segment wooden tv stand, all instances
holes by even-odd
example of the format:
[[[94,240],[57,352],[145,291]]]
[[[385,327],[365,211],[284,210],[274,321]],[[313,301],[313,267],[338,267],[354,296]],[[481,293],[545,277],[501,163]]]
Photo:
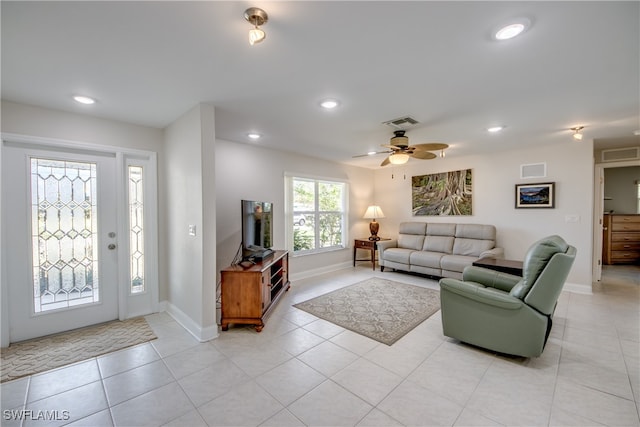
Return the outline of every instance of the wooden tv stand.
[[[284,293],[290,286],[288,271],[288,251],[278,250],[262,261],[246,267],[239,265],[231,265],[221,271],[221,329],[225,332],[230,324],[247,324],[254,325],[257,332],[261,331],[264,326],[264,320],[268,316]]]

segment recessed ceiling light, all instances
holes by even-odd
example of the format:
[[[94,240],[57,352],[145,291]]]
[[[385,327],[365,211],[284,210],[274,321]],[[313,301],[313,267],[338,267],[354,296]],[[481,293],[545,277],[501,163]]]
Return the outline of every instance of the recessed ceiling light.
[[[320,106],[326,109],[332,109],[338,106],[339,104],[339,102],[337,100],[333,99],[329,99],[322,101],[320,104]]]
[[[92,98],[84,96],[76,95],[78,96],[74,96],[73,98],[76,102],[87,105],[90,105],[95,103],[95,100]]]
[[[505,40],[510,39],[517,36],[524,30],[524,24],[511,24],[502,28],[496,32],[495,37],[498,40]]]
[[[526,18],[513,19],[509,24],[500,27],[497,31],[494,32],[494,38],[497,40],[506,40],[511,39],[521,34],[529,28],[530,24],[530,20]]]
[[[504,129],[506,127],[504,126],[494,126],[486,129],[488,132],[495,133],[500,131]]]
[[[252,133],[248,133],[247,136],[251,139],[256,140],[260,138],[261,138],[261,134],[253,132]]]
[[[377,152],[375,151],[371,151],[366,154],[370,156],[377,154]]]

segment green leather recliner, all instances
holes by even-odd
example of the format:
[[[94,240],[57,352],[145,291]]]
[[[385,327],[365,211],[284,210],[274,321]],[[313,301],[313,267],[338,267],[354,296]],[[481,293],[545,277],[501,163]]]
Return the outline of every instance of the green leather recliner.
[[[537,357],[542,353],[551,329],[553,315],[560,293],[576,256],[576,248],[567,244],[560,236],[549,236],[538,241],[530,247],[524,259],[522,277],[473,266],[465,268],[462,280],[444,278],[440,280],[441,315],[444,335],[474,345],[502,353],[527,357]]]

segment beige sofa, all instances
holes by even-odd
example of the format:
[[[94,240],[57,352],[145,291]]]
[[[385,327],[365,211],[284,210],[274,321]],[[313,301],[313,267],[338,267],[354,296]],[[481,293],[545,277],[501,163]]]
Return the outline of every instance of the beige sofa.
[[[400,223],[398,238],[388,241],[379,241],[377,244],[381,269],[389,268],[433,276],[461,279],[464,268],[480,258],[503,258],[504,252],[502,248],[496,247],[496,228],[492,225],[443,223],[409,222]]]

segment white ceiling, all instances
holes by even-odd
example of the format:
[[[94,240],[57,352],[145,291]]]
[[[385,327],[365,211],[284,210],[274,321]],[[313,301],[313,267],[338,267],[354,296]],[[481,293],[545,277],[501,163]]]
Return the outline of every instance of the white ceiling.
[[[421,123],[407,132],[411,143],[440,142],[449,144],[448,157],[509,149],[526,145],[574,143],[569,127],[584,125],[585,140],[595,139],[596,146],[640,144],[640,138],[631,135],[640,128],[640,2],[585,1],[553,2],[320,1],[190,2],[18,2],[2,1],[2,99],[162,128],[201,102],[216,106],[216,138],[250,144],[247,133],[254,130],[264,135],[256,144],[374,168],[385,156],[351,159],[386,144],[394,130],[381,122],[408,115]],[[251,26],[242,18],[245,8],[258,5],[269,13],[264,43],[250,47],[246,36]],[[500,42],[491,40],[492,30],[522,16],[532,21],[528,31],[515,39]],[[77,105],[70,97],[78,93],[98,98],[92,107]],[[320,109],[319,102],[326,97],[338,98],[342,104],[332,112]],[[508,127],[499,134],[488,134],[484,128],[498,123]]]

